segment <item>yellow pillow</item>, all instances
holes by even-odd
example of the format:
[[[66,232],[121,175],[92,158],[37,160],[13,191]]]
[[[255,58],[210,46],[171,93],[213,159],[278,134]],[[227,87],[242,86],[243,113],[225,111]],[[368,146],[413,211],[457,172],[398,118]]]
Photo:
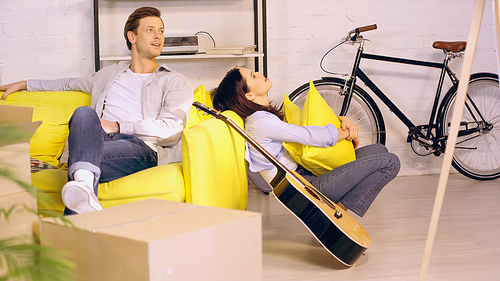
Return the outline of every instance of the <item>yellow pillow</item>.
[[[296,162],[316,175],[321,175],[335,168],[352,161],[355,160],[355,154],[352,142],[347,140],[343,140],[331,147],[326,148],[302,145],[295,143],[284,142],[283,144],[291,156]],[[324,126],[328,124],[332,124],[338,128],[341,128],[341,122],[330,107],[324,100],[316,89],[312,81],[310,83],[310,89],[307,95],[303,111],[296,105],[291,102],[286,94],[284,104],[285,120],[290,123],[301,126]]]
[[[283,110],[285,114],[285,119],[284,121],[288,123],[293,124],[300,126],[301,124],[301,120],[302,110],[295,104],[291,102],[288,95],[285,95],[284,105],[283,106]],[[303,146],[299,143],[295,143],[283,142],[283,145],[295,161],[299,164],[305,167],[300,156],[303,152]]]
[[[195,126],[183,130],[182,139],[182,161],[186,192],[186,203],[192,203],[198,205],[208,205],[243,210],[247,208],[248,189],[247,172],[245,164],[245,139],[235,131],[231,129],[222,121],[214,118],[201,123]],[[221,113],[230,118],[243,128],[243,120],[235,112],[227,110]],[[209,192],[215,189],[219,192]]]
[[[203,111],[198,111],[193,105],[190,110],[190,113],[187,124],[186,123],[186,128],[190,128],[199,123],[203,121],[211,118],[211,116],[206,114],[205,115]],[[210,92],[205,90],[205,86],[201,84],[194,92],[194,101],[197,101],[204,104],[209,107],[212,107],[213,105],[210,95]]]

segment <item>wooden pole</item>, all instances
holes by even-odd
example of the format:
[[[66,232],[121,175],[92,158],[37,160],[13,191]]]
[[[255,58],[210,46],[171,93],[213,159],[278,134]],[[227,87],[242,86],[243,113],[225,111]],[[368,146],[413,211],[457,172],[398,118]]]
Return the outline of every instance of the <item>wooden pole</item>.
[[[480,26],[484,10],[485,0],[476,0],[474,5],[473,16],[465,53],[465,56],[459,83],[457,95],[455,99],[455,103],[445,151],[444,158],[439,180],[429,229],[425,249],[419,277],[419,281],[424,281],[428,266],[436,233],[445,192],[451,166],[454,151],[459,129],[459,125],[463,111],[467,89],[470,78],[471,70],[479,33]]]

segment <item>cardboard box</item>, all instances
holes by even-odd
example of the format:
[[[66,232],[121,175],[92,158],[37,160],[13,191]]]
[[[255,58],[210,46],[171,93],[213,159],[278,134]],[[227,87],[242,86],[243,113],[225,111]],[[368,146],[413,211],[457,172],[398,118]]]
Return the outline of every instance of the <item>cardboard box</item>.
[[[45,218],[41,226],[41,241],[42,245],[55,247],[72,253],[70,259],[77,264],[77,280],[107,281],[118,280],[122,281],[161,280],[262,280],[262,254],[261,213],[203,206],[156,199],[150,199],[105,209],[102,211],[66,217],[74,223],[75,228],[65,226],[60,222]]]
[[[0,138],[0,169],[9,171],[14,179],[30,185],[31,183],[29,140],[41,123],[42,122],[31,122],[33,109],[29,107],[24,107],[0,105],[0,129],[3,135]],[[0,176],[0,209],[9,210],[13,205],[17,204],[19,210],[24,209],[23,205],[34,210],[37,210],[36,196],[34,188],[28,191],[20,186],[16,181]],[[0,234],[0,238],[3,239],[14,236],[20,236],[27,235],[31,236],[32,232],[31,227],[33,221],[37,220],[36,215],[25,211],[18,212],[14,211],[8,221],[0,221],[4,227]],[[15,133],[22,132],[22,137],[14,138]],[[15,128],[15,132],[11,130]]]

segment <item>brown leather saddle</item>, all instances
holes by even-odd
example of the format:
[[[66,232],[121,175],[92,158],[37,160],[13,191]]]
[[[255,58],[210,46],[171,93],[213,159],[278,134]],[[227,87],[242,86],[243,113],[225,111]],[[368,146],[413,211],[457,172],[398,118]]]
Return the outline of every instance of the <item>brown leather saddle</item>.
[[[457,52],[464,51],[466,47],[466,42],[464,41],[449,42],[443,41],[435,41],[432,46],[437,49],[441,49],[446,50],[452,52]]]

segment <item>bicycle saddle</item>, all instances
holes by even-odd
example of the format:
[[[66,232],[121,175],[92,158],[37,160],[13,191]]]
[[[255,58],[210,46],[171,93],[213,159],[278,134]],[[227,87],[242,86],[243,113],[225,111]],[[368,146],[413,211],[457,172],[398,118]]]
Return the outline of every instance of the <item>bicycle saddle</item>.
[[[439,41],[435,41],[432,46],[437,49],[442,49],[453,52],[459,52],[465,50],[466,46],[466,42],[464,41],[451,42]]]

